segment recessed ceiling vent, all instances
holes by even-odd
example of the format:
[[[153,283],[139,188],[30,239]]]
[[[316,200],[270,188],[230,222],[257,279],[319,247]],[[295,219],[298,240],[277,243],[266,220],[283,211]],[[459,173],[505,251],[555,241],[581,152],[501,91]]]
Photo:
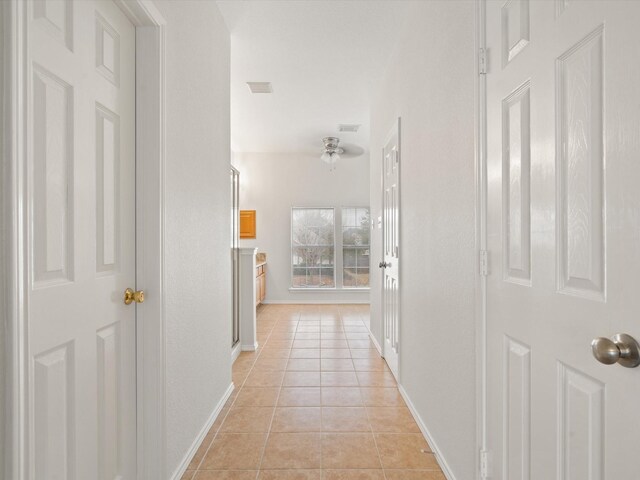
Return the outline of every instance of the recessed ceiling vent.
[[[338,131],[341,132],[353,132],[353,133],[357,132],[361,125],[357,124],[339,124],[338,127]]]
[[[273,91],[272,86],[270,82],[247,82],[248,87],[253,94],[259,94],[272,93]]]

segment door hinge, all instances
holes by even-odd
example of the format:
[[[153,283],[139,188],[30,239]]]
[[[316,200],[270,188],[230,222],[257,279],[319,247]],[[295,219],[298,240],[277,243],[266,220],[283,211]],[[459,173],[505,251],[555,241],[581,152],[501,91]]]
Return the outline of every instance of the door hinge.
[[[488,73],[487,72],[487,50],[483,48],[482,47],[479,51],[478,58],[479,74],[483,75]]]
[[[489,266],[488,251],[486,250],[480,250],[479,255],[479,272],[481,276],[487,276],[489,272]]]
[[[479,459],[480,463],[479,468],[480,466],[480,478],[484,480],[490,478],[492,474],[491,469],[491,458],[490,453],[486,450],[480,450],[480,455]]]

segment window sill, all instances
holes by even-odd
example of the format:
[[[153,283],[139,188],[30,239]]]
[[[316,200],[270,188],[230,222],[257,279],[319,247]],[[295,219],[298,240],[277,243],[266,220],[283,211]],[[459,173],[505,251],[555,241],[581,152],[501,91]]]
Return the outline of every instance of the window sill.
[[[358,293],[370,292],[370,287],[350,288],[300,288],[290,287],[288,291],[296,293],[313,292],[345,293],[353,292]]]

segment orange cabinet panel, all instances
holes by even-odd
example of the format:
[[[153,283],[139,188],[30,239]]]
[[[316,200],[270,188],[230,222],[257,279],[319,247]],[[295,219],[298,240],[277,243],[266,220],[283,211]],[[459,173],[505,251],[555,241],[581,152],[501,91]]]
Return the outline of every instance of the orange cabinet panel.
[[[240,238],[245,239],[256,238],[256,210],[241,210],[239,215],[240,219]]]

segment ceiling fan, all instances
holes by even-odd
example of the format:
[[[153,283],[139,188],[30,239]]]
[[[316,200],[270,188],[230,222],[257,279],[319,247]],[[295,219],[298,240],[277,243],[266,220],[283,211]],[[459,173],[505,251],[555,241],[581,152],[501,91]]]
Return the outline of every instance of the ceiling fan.
[[[321,156],[321,160],[330,165],[332,171],[335,167],[335,163],[341,158],[340,155],[344,153],[344,149],[339,146],[339,138],[335,137],[326,137],[322,140],[324,144],[323,152]]]

